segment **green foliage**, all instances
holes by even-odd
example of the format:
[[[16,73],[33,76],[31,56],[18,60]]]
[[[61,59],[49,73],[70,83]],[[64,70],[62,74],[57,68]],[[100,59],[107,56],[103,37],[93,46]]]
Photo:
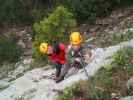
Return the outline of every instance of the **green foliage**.
[[[45,16],[47,16],[49,12],[50,12],[54,9],[59,5],[63,5],[64,6],[73,12],[76,18],[81,21],[85,20],[94,21],[95,18],[100,16],[104,16],[108,14],[112,11],[114,7],[118,7],[118,5],[126,4],[127,3],[132,0],[6,0],[2,1],[2,0],[0,2],[0,24],[3,24],[8,23],[5,25],[11,24],[11,25],[15,23],[21,23],[21,24],[25,22],[25,23],[29,23],[37,21],[41,19]]]
[[[64,3],[64,5],[71,9],[75,14],[77,18],[81,20],[85,20],[87,19],[91,21],[93,21],[96,17],[100,16],[104,16],[108,14],[109,12],[110,14],[110,12],[114,6],[115,4],[115,6],[121,2],[119,1],[123,1],[121,0],[110,0],[112,1],[108,0],[65,0]]]
[[[46,42],[50,43],[54,40],[60,40],[62,43],[62,41],[66,41],[67,39],[66,35],[64,33],[67,31],[65,30],[70,30],[77,25],[76,24],[76,23],[74,19],[73,18],[72,12],[71,14],[67,9],[62,6],[60,6],[56,8],[53,12],[54,13],[49,14],[49,16],[48,17],[43,19],[43,20],[39,22],[34,24],[33,27],[36,33],[35,38],[34,45],[33,43],[34,48],[33,49],[35,57],[40,57],[41,55],[39,51],[39,46],[41,42]]]
[[[7,22],[12,24],[13,23],[21,21],[24,21],[26,17],[25,18],[26,14],[24,12],[23,6],[20,0],[6,0],[2,1],[2,0],[0,2],[0,13],[1,11],[0,16],[0,23],[3,24],[1,23],[6,23]]]
[[[112,72],[110,71],[105,71],[105,69],[101,69],[97,75],[95,75],[94,79],[97,80],[98,80],[98,81],[101,86],[105,86],[107,88],[111,88],[113,83],[111,82],[113,82],[111,76],[112,76]]]
[[[43,17],[48,15],[48,13],[55,9],[58,5],[62,5],[64,6],[73,12],[76,18],[80,21],[86,20],[93,21],[96,17],[108,15],[113,9],[114,7],[118,7],[118,5],[126,4],[127,3],[132,0],[125,0],[127,1],[121,0],[6,0],[2,1],[2,0],[0,2],[0,24],[4,25],[20,23],[29,23],[37,21],[43,18]]]
[[[49,11],[47,9],[41,8],[36,9],[34,8],[31,12],[31,16],[30,16],[34,22],[40,20],[41,19],[48,14]]]
[[[63,91],[62,95],[61,93],[57,100],[68,100],[68,99],[72,94],[72,89],[71,88],[67,88]]]
[[[72,97],[75,97],[76,99],[77,100],[89,100],[89,92],[88,94],[89,90],[89,86],[87,81],[79,80],[81,81],[76,83],[70,87],[66,88],[60,93],[59,94],[59,95],[57,99],[58,100],[73,100]]]
[[[42,0],[37,1],[39,0],[6,0],[2,1],[2,0],[0,2],[0,25],[4,25],[3,26],[10,24],[8,25],[17,24],[25,24],[33,22],[37,20],[39,20],[48,14],[49,11],[53,10],[51,9],[49,10],[48,6],[48,2],[47,1],[43,2]]]
[[[125,70],[130,74],[133,74],[132,70],[131,69],[131,68],[133,64],[133,55],[132,51],[133,53],[133,48],[132,47],[128,47],[126,48],[120,49],[120,50],[116,52],[113,56],[113,60],[112,65],[125,66],[120,68],[122,69]]]
[[[18,60],[20,57],[22,53],[22,51],[20,47],[15,43],[17,42],[12,41],[10,36],[10,38],[9,38],[2,36],[0,36],[0,62],[5,62],[6,61],[11,62],[18,61]]]
[[[126,49],[120,49],[120,50],[116,52],[113,56],[114,63],[118,64],[119,65],[123,65],[124,66],[125,65],[127,61],[127,57],[128,57]]]
[[[67,9],[62,6],[60,6],[54,11],[52,12],[54,13],[49,14],[49,17],[48,18],[44,18],[43,20],[38,23],[35,23],[33,26],[34,29],[36,33],[40,34],[44,34],[47,38],[48,39],[50,40],[54,38],[55,37],[59,37],[60,39],[63,38],[64,34],[63,33],[67,30],[71,29],[71,28],[75,27],[76,23],[75,25],[75,20],[73,18],[72,12],[71,14]]]

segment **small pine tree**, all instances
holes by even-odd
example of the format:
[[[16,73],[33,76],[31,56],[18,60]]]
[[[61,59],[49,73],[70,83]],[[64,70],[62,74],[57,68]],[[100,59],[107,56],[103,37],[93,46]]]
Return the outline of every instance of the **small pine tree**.
[[[65,30],[70,30],[76,26],[76,22],[73,18],[73,14],[67,10],[67,9],[62,6],[58,6],[53,12],[54,13],[49,14],[49,16],[48,17],[43,19],[42,21],[38,22],[33,25],[33,28],[36,34],[35,36],[35,40],[33,45],[34,47],[34,53],[35,57],[39,56],[40,57],[39,55],[38,48],[40,44],[40,43],[45,41],[48,42],[52,42],[54,40],[66,41],[67,38],[65,34],[63,34],[67,31]]]

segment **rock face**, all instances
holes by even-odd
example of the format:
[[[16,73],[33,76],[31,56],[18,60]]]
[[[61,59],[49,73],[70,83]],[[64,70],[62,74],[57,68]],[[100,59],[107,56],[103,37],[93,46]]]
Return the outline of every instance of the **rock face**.
[[[128,80],[126,86],[127,84],[127,88],[133,90],[133,77]]]
[[[18,62],[15,64],[5,64],[1,67],[3,68],[6,67],[4,68],[8,68],[3,70],[0,72],[0,92],[2,87],[3,90],[4,87],[8,87],[10,85],[7,85],[11,82],[9,81],[12,81],[23,75],[30,67],[30,63],[32,63],[33,59],[31,58],[24,58],[22,59]],[[9,67],[13,68],[12,67],[14,68],[12,70],[8,70]]]
[[[128,97],[124,97],[119,100],[133,100],[133,96],[126,96]]]
[[[22,28],[15,28],[15,27],[8,32],[6,33],[14,33],[15,36],[18,41],[17,42],[18,45],[20,45],[20,48],[21,46],[24,52],[24,56],[27,56],[25,57],[33,55],[32,54],[32,34],[31,36],[32,30],[30,26],[26,26]]]
[[[52,69],[45,69],[45,67],[43,68],[38,68],[27,72],[21,77],[11,82],[11,83],[8,88],[5,89],[0,92],[0,100],[14,100],[20,98],[26,100],[55,100],[55,96],[56,97],[58,92],[66,87],[70,86],[76,82],[80,80],[86,80],[87,78],[85,75],[84,71],[83,69],[79,70],[79,72],[67,78],[61,82],[57,84],[51,79],[47,77],[45,77],[50,75],[55,71]],[[93,50],[93,53],[92,60],[86,67],[86,69],[89,75],[91,76],[95,74],[103,65],[111,62],[111,59],[107,59],[110,57],[118,50],[127,46],[132,46],[133,48],[133,40],[130,41],[121,43],[115,46],[113,46],[106,48],[98,48]],[[123,100],[133,100],[133,99],[120,99]],[[23,62],[27,63],[30,61],[25,61]]]

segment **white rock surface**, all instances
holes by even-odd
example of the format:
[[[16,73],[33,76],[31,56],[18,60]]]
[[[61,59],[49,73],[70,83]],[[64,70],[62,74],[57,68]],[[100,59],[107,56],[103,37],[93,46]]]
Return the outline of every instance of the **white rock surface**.
[[[119,100],[133,100],[133,96],[126,96],[128,97],[124,97]]]
[[[133,89],[133,77],[132,77],[127,81],[127,85],[126,83],[128,89]]]
[[[25,100],[55,100],[55,96],[57,95],[57,91],[60,90],[65,89],[63,88],[68,87],[75,83],[74,82],[78,81],[82,79],[83,80],[87,79],[83,70],[82,68],[78,73],[74,75],[69,77],[63,81],[57,84],[52,80],[45,77],[43,76],[50,75],[55,71],[52,69],[45,70],[44,68],[36,68],[36,69],[29,71],[23,75],[23,76],[19,78],[14,81],[12,81],[12,84],[7,88],[0,92],[0,100],[14,100],[13,96],[17,97],[21,96],[24,97]],[[127,46],[132,46],[133,48],[133,40],[130,41],[121,43],[115,46],[112,46],[107,48],[101,49],[103,48],[98,48],[94,50],[93,51],[92,62],[89,62],[91,63],[87,65],[86,69],[88,73],[90,76],[95,74],[102,66],[110,62],[111,60],[109,59],[113,54],[114,53],[121,48],[123,48]]]
[[[8,87],[10,83],[3,80],[0,80],[0,87],[1,89],[4,88]]]
[[[23,60],[23,64],[29,64],[34,60],[32,58],[28,58]]]
[[[25,48],[26,47],[23,41],[21,40],[19,40],[18,45],[19,45],[23,48]]]

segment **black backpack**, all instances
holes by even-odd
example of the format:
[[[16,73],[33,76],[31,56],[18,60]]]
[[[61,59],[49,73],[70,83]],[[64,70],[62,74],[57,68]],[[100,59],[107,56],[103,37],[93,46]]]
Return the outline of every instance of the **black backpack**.
[[[54,41],[52,45],[54,52],[54,53],[59,54],[60,52],[59,42],[58,41]]]

